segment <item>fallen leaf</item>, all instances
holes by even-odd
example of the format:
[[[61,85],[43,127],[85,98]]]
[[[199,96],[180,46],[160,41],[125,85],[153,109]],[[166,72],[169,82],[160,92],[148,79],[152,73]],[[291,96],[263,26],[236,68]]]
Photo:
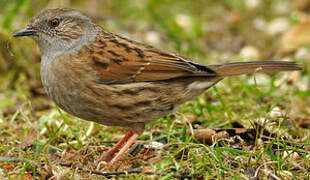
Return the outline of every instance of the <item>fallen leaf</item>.
[[[24,149],[30,145],[31,145],[32,141],[33,141],[36,134],[37,133],[33,130],[31,130],[24,138],[21,144],[20,145],[21,148]]]
[[[199,130],[196,132],[194,137],[199,141],[206,144],[211,145],[215,142],[216,139],[227,138],[229,137],[229,134],[225,131],[216,132],[215,130],[211,129],[205,129],[203,130]]]
[[[308,18],[308,19],[294,26],[284,33],[281,40],[281,44],[280,53],[283,54],[284,54],[296,51],[299,48],[305,46],[310,46],[310,35],[309,37],[310,31],[310,18]]]
[[[8,171],[12,171],[13,170],[15,166],[13,165],[3,165],[2,168]]]

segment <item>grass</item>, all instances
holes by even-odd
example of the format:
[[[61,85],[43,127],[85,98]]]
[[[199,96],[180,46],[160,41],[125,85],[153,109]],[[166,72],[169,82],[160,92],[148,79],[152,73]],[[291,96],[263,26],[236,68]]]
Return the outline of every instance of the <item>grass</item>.
[[[291,51],[282,53],[283,42],[281,38],[290,30],[285,28],[274,34],[271,27],[275,20],[285,21],[290,27],[297,26],[307,12],[300,8],[294,8],[297,1],[280,0],[262,1],[254,8],[244,0],[229,1],[225,0],[219,1],[202,0],[192,1],[149,0],[143,1],[131,1],[127,0],[115,1],[59,1],[17,0],[13,1],[0,1],[0,70],[0,179],[30,178],[43,179],[54,177],[71,179],[104,178],[109,176],[90,174],[87,170],[95,170],[98,164],[95,160],[127,132],[124,128],[108,127],[78,119],[58,109],[45,95],[40,82],[39,70],[40,56],[36,44],[28,38],[16,39],[10,37],[15,30],[25,26],[30,17],[47,6],[65,4],[71,7],[81,9],[103,26],[109,30],[149,44],[176,52],[205,64],[211,64],[258,59],[293,60],[302,65],[305,71],[296,73],[260,74],[228,78],[198,97],[182,105],[178,112],[150,123],[146,127],[146,131],[120,164],[111,170],[101,164],[101,171],[133,172],[128,174],[108,175],[115,179],[150,179],[167,179],[183,177],[197,179],[248,179],[252,177],[287,179],[310,179],[310,163],[310,96],[309,85],[310,79],[309,44],[301,44]],[[227,134],[210,144],[202,143],[192,134],[207,129],[222,131]],[[61,163],[73,163],[71,169]],[[236,128],[240,128],[246,132],[236,133]],[[225,128],[231,131],[224,132]]]

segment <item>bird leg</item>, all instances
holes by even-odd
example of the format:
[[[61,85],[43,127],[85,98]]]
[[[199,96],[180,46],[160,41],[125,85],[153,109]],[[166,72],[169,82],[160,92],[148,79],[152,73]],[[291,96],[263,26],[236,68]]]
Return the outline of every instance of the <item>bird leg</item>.
[[[129,148],[139,137],[143,132],[144,130],[144,124],[137,124],[137,125],[133,130],[132,129],[133,133],[127,142],[120,150],[117,154],[109,163],[111,165],[112,165],[120,159],[123,155]],[[128,135],[127,133],[126,137]]]
[[[126,142],[127,142],[130,137],[133,137],[131,136],[135,133],[134,132],[131,128],[130,130],[118,143],[108,150],[108,152],[98,160],[100,161],[98,162],[103,161],[109,162],[112,158],[116,151]]]

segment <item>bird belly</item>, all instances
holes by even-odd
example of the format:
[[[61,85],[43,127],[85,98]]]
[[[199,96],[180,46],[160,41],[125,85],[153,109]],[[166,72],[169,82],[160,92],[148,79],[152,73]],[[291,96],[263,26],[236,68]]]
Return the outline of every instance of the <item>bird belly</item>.
[[[129,85],[124,85],[121,87],[114,87],[103,84],[95,84],[88,78],[78,75],[76,75],[68,69],[58,69],[63,67],[58,67],[57,70],[54,68],[46,68],[45,70],[41,70],[42,83],[48,96],[62,109],[70,114],[85,120],[92,121],[105,125],[118,126],[129,126],[136,123],[154,121],[172,112],[175,107],[167,99],[158,94],[160,88],[148,87],[144,82],[133,87]]]

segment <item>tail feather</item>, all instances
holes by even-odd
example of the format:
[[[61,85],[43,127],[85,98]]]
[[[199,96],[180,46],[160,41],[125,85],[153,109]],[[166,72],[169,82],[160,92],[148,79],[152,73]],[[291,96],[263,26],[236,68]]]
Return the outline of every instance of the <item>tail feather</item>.
[[[245,74],[249,74],[257,72],[274,72],[287,71],[291,71],[302,70],[302,69],[298,64],[294,62],[280,61],[254,61],[252,62],[242,62],[230,63],[219,65],[211,65],[207,67],[211,68],[214,71],[220,76],[224,77],[227,76],[231,76]]]

